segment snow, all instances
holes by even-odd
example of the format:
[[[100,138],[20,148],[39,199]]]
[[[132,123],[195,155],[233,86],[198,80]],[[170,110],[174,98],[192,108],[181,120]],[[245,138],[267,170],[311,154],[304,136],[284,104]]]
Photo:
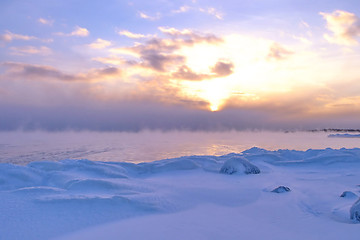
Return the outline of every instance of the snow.
[[[347,198],[357,199],[358,197],[356,194],[350,191],[344,191],[340,196],[340,197]]]
[[[292,190],[288,187],[284,186],[280,186],[276,188],[271,191],[271,192],[278,193],[283,193],[291,191]]]
[[[242,157],[231,157],[230,159],[226,160],[220,170],[220,173],[229,174],[239,173],[250,174],[259,174],[260,172],[259,168],[251,163],[246,159]]]
[[[305,151],[285,150],[270,151],[258,148],[252,148],[238,154],[234,153],[221,156],[188,156],[138,164],[122,162],[105,162],[85,160],[39,161],[25,165],[0,164],[0,239],[149,239],[320,239],[359,239],[360,203],[358,199],[360,188],[360,149],[310,149]],[[281,190],[292,189],[283,194],[273,194],[275,189]]]
[[[355,221],[360,222],[360,197],[352,206],[350,210],[350,215],[351,219],[353,219]]]

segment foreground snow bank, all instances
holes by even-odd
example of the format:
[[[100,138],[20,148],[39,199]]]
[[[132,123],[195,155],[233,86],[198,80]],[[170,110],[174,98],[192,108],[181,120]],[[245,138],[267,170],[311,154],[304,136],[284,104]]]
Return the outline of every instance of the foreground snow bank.
[[[287,150],[269,151],[257,148],[252,148],[240,154],[230,154],[222,156],[191,156],[137,164],[121,162],[96,162],[85,160],[65,160],[57,162],[33,162],[25,166],[6,164],[0,164],[0,221],[2,225],[0,229],[0,239],[46,239],[58,237],[64,239],[162,239],[166,238],[179,239],[237,239],[242,238],[261,239],[268,238],[269,234],[279,239],[339,239],[345,237],[349,239],[358,239],[358,227],[350,218],[358,219],[359,205],[355,198],[345,197],[340,198],[339,194],[345,190],[359,193],[360,165],[360,149],[332,149],[297,151]],[[285,194],[275,194],[270,191],[279,186],[290,186],[292,190]],[[239,173],[230,175],[218,173]]]
[[[353,205],[350,210],[350,214],[351,218],[352,219],[358,222],[360,222],[360,197]]]

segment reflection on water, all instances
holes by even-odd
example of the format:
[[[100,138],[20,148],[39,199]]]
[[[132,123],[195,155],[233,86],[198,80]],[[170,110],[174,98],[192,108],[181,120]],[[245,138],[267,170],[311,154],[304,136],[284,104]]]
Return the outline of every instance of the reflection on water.
[[[320,132],[294,132],[290,133],[261,131],[257,132],[239,132],[235,131],[225,132],[197,132],[175,131],[171,132],[146,131],[138,133],[97,132],[0,132],[0,162],[24,164],[33,161],[48,160],[53,161],[65,159],[87,159],[97,161],[115,161],[144,162],[189,155],[222,155],[234,152],[241,152],[255,146],[270,150],[285,149],[305,150],[311,148],[352,148],[360,146],[360,138],[328,138],[328,133]]]

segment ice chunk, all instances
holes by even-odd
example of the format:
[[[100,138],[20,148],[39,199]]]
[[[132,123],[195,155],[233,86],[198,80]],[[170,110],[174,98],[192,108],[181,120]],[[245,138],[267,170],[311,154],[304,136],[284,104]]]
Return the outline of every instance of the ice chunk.
[[[256,166],[251,163],[246,159],[243,157],[238,157],[240,156],[236,157],[232,157],[226,161],[225,162],[221,168],[220,171],[220,173],[229,174],[233,174],[238,172],[248,174],[258,174],[260,173],[260,169]]]
[[[360,197],[352,206],[350,210],[350,218],[358,222],[360,222]]]
[[[280,186],[276,188],[271,191],[271,192],[278,193],[282,193],[291,191],[289,187],[284,186]]]

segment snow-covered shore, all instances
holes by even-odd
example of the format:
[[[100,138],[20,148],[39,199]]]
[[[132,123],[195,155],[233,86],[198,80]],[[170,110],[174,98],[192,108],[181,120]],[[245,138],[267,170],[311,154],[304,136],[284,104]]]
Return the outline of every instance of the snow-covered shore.
[[[230,154],[218,157],[214,156],[191,156],[138,164],[119,162],[97,162],[86,160],[66,160],[55,162],[33,162],[25,166],[9,164],[0,164],[0,223],[0,239],[207,239],[359,239],[359,226],[355,217],[351,219],[350,211],[360,211],[358,206],[353,206],[360,194],[360,149],[330,149],[301,151],[285,150],[269,151],[257,148],[253,148],[238,154]],[[350,192],[340,197],[344,191]],[[279,186],[285,187],[274,191]]]

